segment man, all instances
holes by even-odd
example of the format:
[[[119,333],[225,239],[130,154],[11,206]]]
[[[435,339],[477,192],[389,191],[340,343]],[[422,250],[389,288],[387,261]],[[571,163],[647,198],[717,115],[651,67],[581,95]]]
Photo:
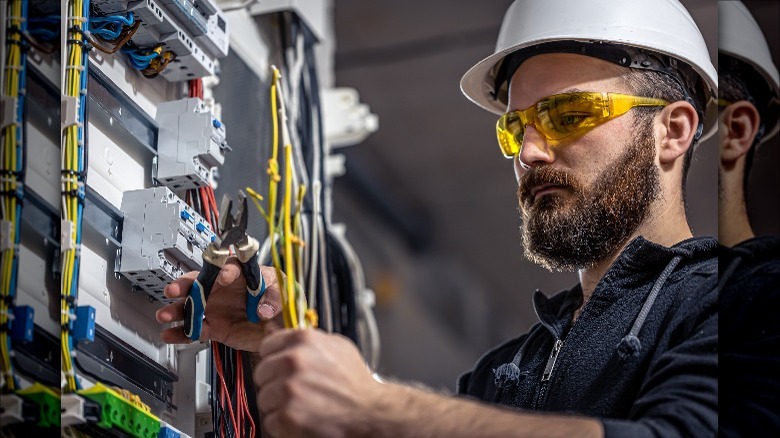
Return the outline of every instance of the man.
[[[719,201],[720,276],[719,282],[721,324],[725,329],[720,339],[721,377],[721,405],[720,426],[723,437],[780,435],[780,379],[776,376],[780,364],[780,327],[775,312],[780,304],[780,236],[755,236],[747,212],[747,183],[757,147],[776,134],[779,128],[780,80],[764,36],[747,8],[740,1],[719,1],[719,5],[720,131]],[[777,202],[777,193],[763,193],[763,202]]]
[[[321,435],[326,436],[712,436],[717,428],[717,279],[716,240],[693,237],[686,221],[683,188],[690,156],[702,132],[711,133],[715,118],[710,117],[717,80],[702,37],[687,12],[676,0],[623,2],[616,0],[519,0],[507,11],[496,52],[465,74],[461,86],[469,99],[500,115],[497,131],[502,152],[515,162],[526,256],[552,270],[579,270],[580,283],[550,299],[538,292],[533,301],[541,321],[527,333],[487,353],[458,383],[459,397],[448,397],[394,383],[380,383],[372,377],[354,345],[344,338],[314,330],[269,332],[278,312],[276,288],[270,289],[260,314],[272,319],[250,333],[239,304],[227,304],[232,293],[240,304],[243,282],[235,264],[225,268],[209,301],[204,336],[260,353],[254,375],[264,427],[273,436]],[[171,297],[184,297],[193,279],[189,276],[171,284],[165,292]],[[157,312],[160,323],[181,319],[181,305],[176,303]],[[164,341],[185,342],[180,327],[163,331]]]

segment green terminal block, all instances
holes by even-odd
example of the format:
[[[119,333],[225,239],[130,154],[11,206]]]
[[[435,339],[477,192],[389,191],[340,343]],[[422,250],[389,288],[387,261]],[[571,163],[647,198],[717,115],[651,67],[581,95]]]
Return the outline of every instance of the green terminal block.
[[[31,386],[22,390],[17,391],[18,395],[34,403],[38,406],[40,413],[37,426],[45,428],[54,427],[60,427],[60,399],[59,394],[46,386],[36,382]]]
[[[130,401],[114,390],[100,383],[98,383],[91,388],[79,391],[78,394],[95,402],[101,406],[101,421],[96,425],[108,429],[118,429],[133,437],[140,438],[157,438],[160,428],[160,420],[141,406]]]

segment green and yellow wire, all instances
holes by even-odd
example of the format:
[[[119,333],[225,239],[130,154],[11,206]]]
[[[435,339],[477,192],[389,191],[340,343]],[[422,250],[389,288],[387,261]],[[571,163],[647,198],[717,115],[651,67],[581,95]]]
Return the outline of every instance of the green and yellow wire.
[[[71,318],[74,312],[78,278],[79,244],[76,231],[80,221],[80,206],[79,191],[83,191],[83,181],[79,180],[87,164],[84,161],[83,146],[80,142],[80,130],[86,129],[85,120],[82,120],[83,108],[80,108],[77,123],[64,128],[62,154],[62,218],[65,226],[72,227],[74,231],[66,235],[67,241],[62,241],[61,274],[61,324],[62,370],[66,380],[65,392],[75,392],[78,388],[73,361],[72,351]],[[70,0],[68,19],[68,53],[65,74],[65,98],[81,100],[83,74],[87,74],[87,67],[82,45],[83,33],[71,30],[78,27],[84,33],[87,29],[87,18],[83,0]]]
[[[0,256],[0,370],[3,376],[4,388],[11,391],[17,390],[10,350],[9,324],[13,298],[15,294],[15,280],[17,273],[18,247],[18,234],[21,209],[21,204],[17,198],[18,191],[22,189],[21,173],[22,151],[21,137],[23,126],[17,112],[14,116],[14,122],[2,128],[2,170],[1,175],[2,198],[0,202],[0,221],[10,224],[5,231],[11,234],[5,237],[10,246],[2,249]],[[6,27],[5,54],[3,85],[3,94],[5,98],[16,99],[18,105],[22,105],[21,77],[23,73],[22,33],[24,16],[22,0],[11,0],[6,4],[8,13]]]
[[[305,192],[305,187],[294,188],[292,148],[286,129],[286,119],[281,93],[280,81],[281,75],[277,67],[272,67],[273,77],[270,94],[273,130],[272,142],[272,155],[268,162],[267,172],[269,176],[268,201],[268,208],[263,208],[260,202],[264,198],[251,188],[246,189],[257,208],[266,220],[268,224],[272,264],[276,271],[278,282],[282,290],[282,312],[285,326],[289,328],[298,328],[313,327],[317,325],[316,312],[307,307],[305,295],[297,283],[297,279],[303,278],[302,248],[304,243],[299,234],[302,228],[300,210]],[[279,172],[279,126],[282,122],[282,139],[284,154],[284,194],[281,205],[277,206],[278,186],[282,178]],[[278,233],[284,259],[283,267],[276,241]],[[278,120],[281,111],[283,120]],[[277,207],[280,211],[277,219]]]

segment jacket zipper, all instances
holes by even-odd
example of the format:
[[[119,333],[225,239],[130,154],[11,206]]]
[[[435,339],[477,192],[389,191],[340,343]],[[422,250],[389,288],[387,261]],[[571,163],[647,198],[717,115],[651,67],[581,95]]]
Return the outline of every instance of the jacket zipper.
[[[546,394],[550,383],[549,383],[554,367],[563,344],[563,340],[556,338],[553,348],[546,364],[540,384],[539,390],[534,408],[535,410],[539,410],[543,403],[546,403]]]
[[[563,343],[562,339],[556,339],[554,346],[546,364],[542,378],[541,382],[546,382],[550,380],[551,375],[555,365]]]

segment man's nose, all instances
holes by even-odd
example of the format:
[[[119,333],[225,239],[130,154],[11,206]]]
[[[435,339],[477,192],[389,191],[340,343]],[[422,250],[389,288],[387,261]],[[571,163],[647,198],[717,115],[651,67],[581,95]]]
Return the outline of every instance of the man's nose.
[[[555,161],[555,151],[549,144],[548,139],[538,131],[533,124],[527,125],[524,133],[521,151],[515,163],[526,170],[541,165],[550,164]]]

